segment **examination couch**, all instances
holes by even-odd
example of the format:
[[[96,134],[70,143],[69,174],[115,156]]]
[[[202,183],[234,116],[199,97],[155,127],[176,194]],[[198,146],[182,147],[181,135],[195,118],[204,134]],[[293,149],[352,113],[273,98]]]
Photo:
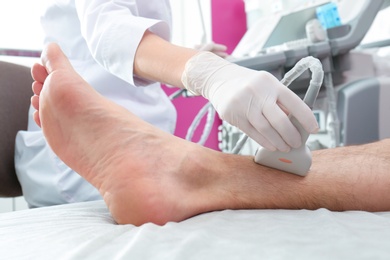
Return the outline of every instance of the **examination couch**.
[[[30,68],[21,65],[0,61],[0,147],[0,156],[1,160],[0,167],[0,197],[14,197],[22,195],[21,187],[16,176],[14,164],[14,158],[15,138],[18,131],[27,129],[28,113],[32,92],[31,85],[33,81],[30,71]]]

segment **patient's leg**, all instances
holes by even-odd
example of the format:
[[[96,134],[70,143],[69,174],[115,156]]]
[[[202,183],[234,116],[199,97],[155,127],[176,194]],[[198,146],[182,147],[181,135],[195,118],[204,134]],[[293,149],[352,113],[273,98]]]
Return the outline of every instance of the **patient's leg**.
[[[57,45],[51,44],[43,55],[43,66],[35,65],[32,71],[35,81],[33,88],[36,95],[32,99],[33,106],[37,109],[35,119],[41,126],[49,144],[63,161],[99,189],[113,216],[118,223],[130,223],[138,225],[148,222],[163,224],[169,221],[180,221],[192,216],[212,210],[262,208],[315,209],[323,207],[333,210],[363,210],[378,211],[390,209],[390,141],[385,141],[363,146],[319,151],[315,152],[311,172],[304,178],[271,169],[255,164],[252,157],[226,154],[215,151],[181,139],[161,131],[136,117],[131,113],[101,96],[77,75]]]

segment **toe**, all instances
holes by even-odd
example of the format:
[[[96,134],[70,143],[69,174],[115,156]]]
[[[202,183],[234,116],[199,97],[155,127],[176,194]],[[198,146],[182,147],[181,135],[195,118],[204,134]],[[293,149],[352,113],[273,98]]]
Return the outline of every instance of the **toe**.
[[[39,116],[39,112],[37,111],[35,111],[33,115],[34,120],[39,127],[41,127],[40,117]]]
[[[40,82],[35,81],[34,83],[33,81],[32,88],[34,94],[39,96],[42,90],[43,84]]]
[[[31,105],[32,105],[34,109],[39,110],[39,96],[35,95],[31,97]]]
[[[36,63],[32,66],[31,70],[31,74],[34,80],[40,82],[44,82],[48,74],[46,70],[41,64]]]

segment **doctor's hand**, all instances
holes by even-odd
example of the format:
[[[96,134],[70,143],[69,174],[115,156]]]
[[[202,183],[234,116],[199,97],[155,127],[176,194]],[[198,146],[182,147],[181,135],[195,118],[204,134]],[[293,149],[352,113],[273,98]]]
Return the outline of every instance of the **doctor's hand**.
[[[226,58],[230,55],[226,52],[228,47],[222,44],[218,44],[213,42],[209,42],[209,43],[197,45],[195,47],[196,50],[203,51],[208,51],[213,53],[223,58]]]
[[[277,150],[286,152],[293,148],[299,147],[302,143],[302,136],[288,118],[288,114],[294,116],[308,133],[314,133],[318,131],[318,124],[310,108],[294,93],[280,82],[270,73],[263,71],[257,71],[245,68],[229,62],[209,52],[200,52],[187,61],[182,77],[182,82],[186,89],[197,95],[202,95],[210,101],[222,119],[237,127],[262,146],[272,151]]]

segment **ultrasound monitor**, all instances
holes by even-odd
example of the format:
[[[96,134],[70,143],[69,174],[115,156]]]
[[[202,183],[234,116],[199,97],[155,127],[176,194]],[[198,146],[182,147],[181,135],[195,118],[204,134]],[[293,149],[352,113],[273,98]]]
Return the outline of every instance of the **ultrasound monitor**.
[[[326,3],[323,2],[319,5],[317,5],[297,11],[289,13],[285,15],[281,16],[278,22],[273,30],[270,34],[262,47],[265,48],[282,44],[288,42],[306,38],[306,31],[305,27],[307,22],[312,19],[316,19],[316,8]]]

